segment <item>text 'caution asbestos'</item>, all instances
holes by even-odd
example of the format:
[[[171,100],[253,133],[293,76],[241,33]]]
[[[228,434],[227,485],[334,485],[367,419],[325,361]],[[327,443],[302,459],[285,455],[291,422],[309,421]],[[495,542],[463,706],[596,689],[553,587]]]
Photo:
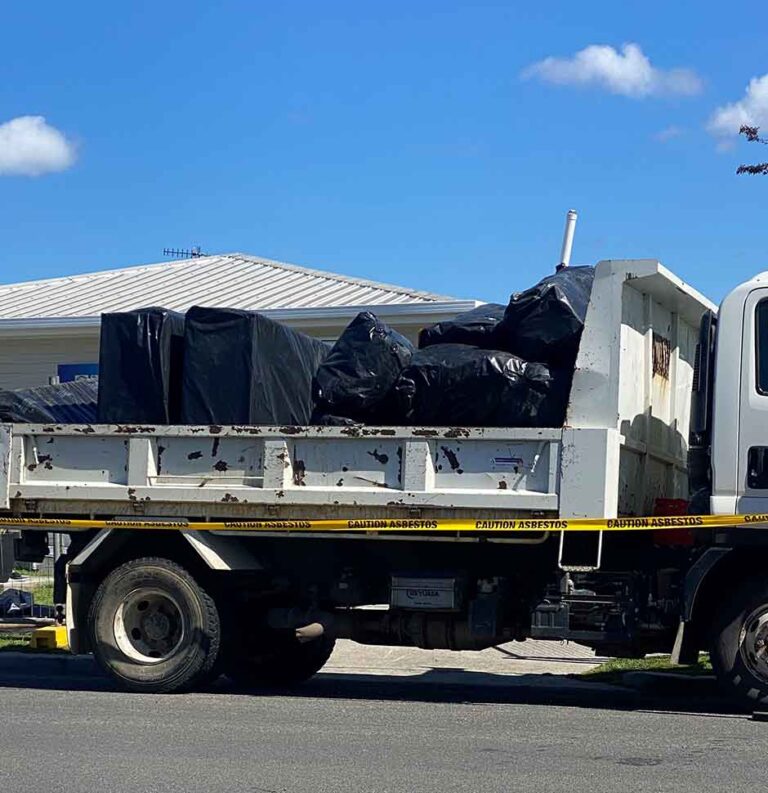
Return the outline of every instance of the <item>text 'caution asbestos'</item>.
[[[604,518],[577,518],[559,519],[537,518],[509,519],[370,519],[328,520],[251,520],[194,522],[179,520],[138,520],[134,519],[88,520],[57,518],[32,518],[0,517],[0,528],[14,529],[34,529],[69,532],[109,529],[134,530],[158,530],[327,533],[373,532],[378,533],[420,533],[443,532],[478,535],[512,532],[583,531],[605,531],[610,532],[707,528],[725,528],[768,524],[768,514],[748,514],[744,515],[705,515]]]

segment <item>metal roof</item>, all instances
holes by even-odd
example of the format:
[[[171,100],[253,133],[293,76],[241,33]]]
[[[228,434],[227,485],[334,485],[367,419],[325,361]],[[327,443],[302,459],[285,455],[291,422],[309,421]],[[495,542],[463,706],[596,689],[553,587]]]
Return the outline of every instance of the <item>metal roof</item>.
[[[196,304],[218,305],[253,310],[330,308],[345,306],[424,305],[457,300],[447,296],[321,271],[238,253],[202,257],[51,279],[0,285],[0,319],[93,317],[104,312],[123,311],[154,304],[182,312]]]

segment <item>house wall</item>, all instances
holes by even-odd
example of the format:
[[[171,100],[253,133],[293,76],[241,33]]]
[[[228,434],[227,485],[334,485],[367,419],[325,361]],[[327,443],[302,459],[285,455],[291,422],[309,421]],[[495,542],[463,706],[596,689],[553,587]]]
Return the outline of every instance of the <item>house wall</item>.
[[[13,336],[0,338],[0,389],[14,389],[46,385],[50,382],[50,378],[58,376],[58,364],[90,364],[98,362],[98,352],[99,342],[98,329],[75,336]]]

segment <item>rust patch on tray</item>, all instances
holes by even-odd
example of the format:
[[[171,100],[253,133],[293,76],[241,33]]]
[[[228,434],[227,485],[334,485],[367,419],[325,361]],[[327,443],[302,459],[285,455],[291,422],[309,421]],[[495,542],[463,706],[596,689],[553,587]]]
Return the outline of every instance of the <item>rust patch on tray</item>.
[[[304,461],[296,459],[293,464],[293,476],[294,484],[298,486],[305,486],[306,467]]]
[[[447,438],[467,437],[470,435],[470,431],[466,428],[458,427],[448,429],[443,436]]]
[[[453,470],[460,474],[463,473],[460,463],[458,459],[457,453],[445,446],[441,446],[441,450],[448,461],[452,470]]]
[[[654,332],[652,340],[652,362],[653,374],[668,380],[670,376],[671,344],[670,340]]]
[[[116,429],[116,434],[125,434],[150,433],[155,432],[156,427],[136,425],[118,425]]]

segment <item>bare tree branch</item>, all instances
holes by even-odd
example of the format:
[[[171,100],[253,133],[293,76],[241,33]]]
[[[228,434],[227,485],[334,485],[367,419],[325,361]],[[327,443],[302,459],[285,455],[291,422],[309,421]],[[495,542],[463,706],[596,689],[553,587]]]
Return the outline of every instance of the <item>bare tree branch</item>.
[[[747,125],[742,125],[740,128],[739,133],[745,136],[749,142],[755,142],[768,143],[768,141],[759,136],[759,128]]]
[[[745,136],[748,142],[754,142],[768,145],[768,139],[764,138],[759,135],[759,128],[747,125],[742,125],[738,133]],[[736,171],[737,175],[745,174],[752,175],[768,175],[768,163],[760,163],[751,165],[740,165]]]
[[[749,165],[740,165],[735,172],[738,174],[761,175],[768,175],[768,163],[759,163],[761,164]]]

